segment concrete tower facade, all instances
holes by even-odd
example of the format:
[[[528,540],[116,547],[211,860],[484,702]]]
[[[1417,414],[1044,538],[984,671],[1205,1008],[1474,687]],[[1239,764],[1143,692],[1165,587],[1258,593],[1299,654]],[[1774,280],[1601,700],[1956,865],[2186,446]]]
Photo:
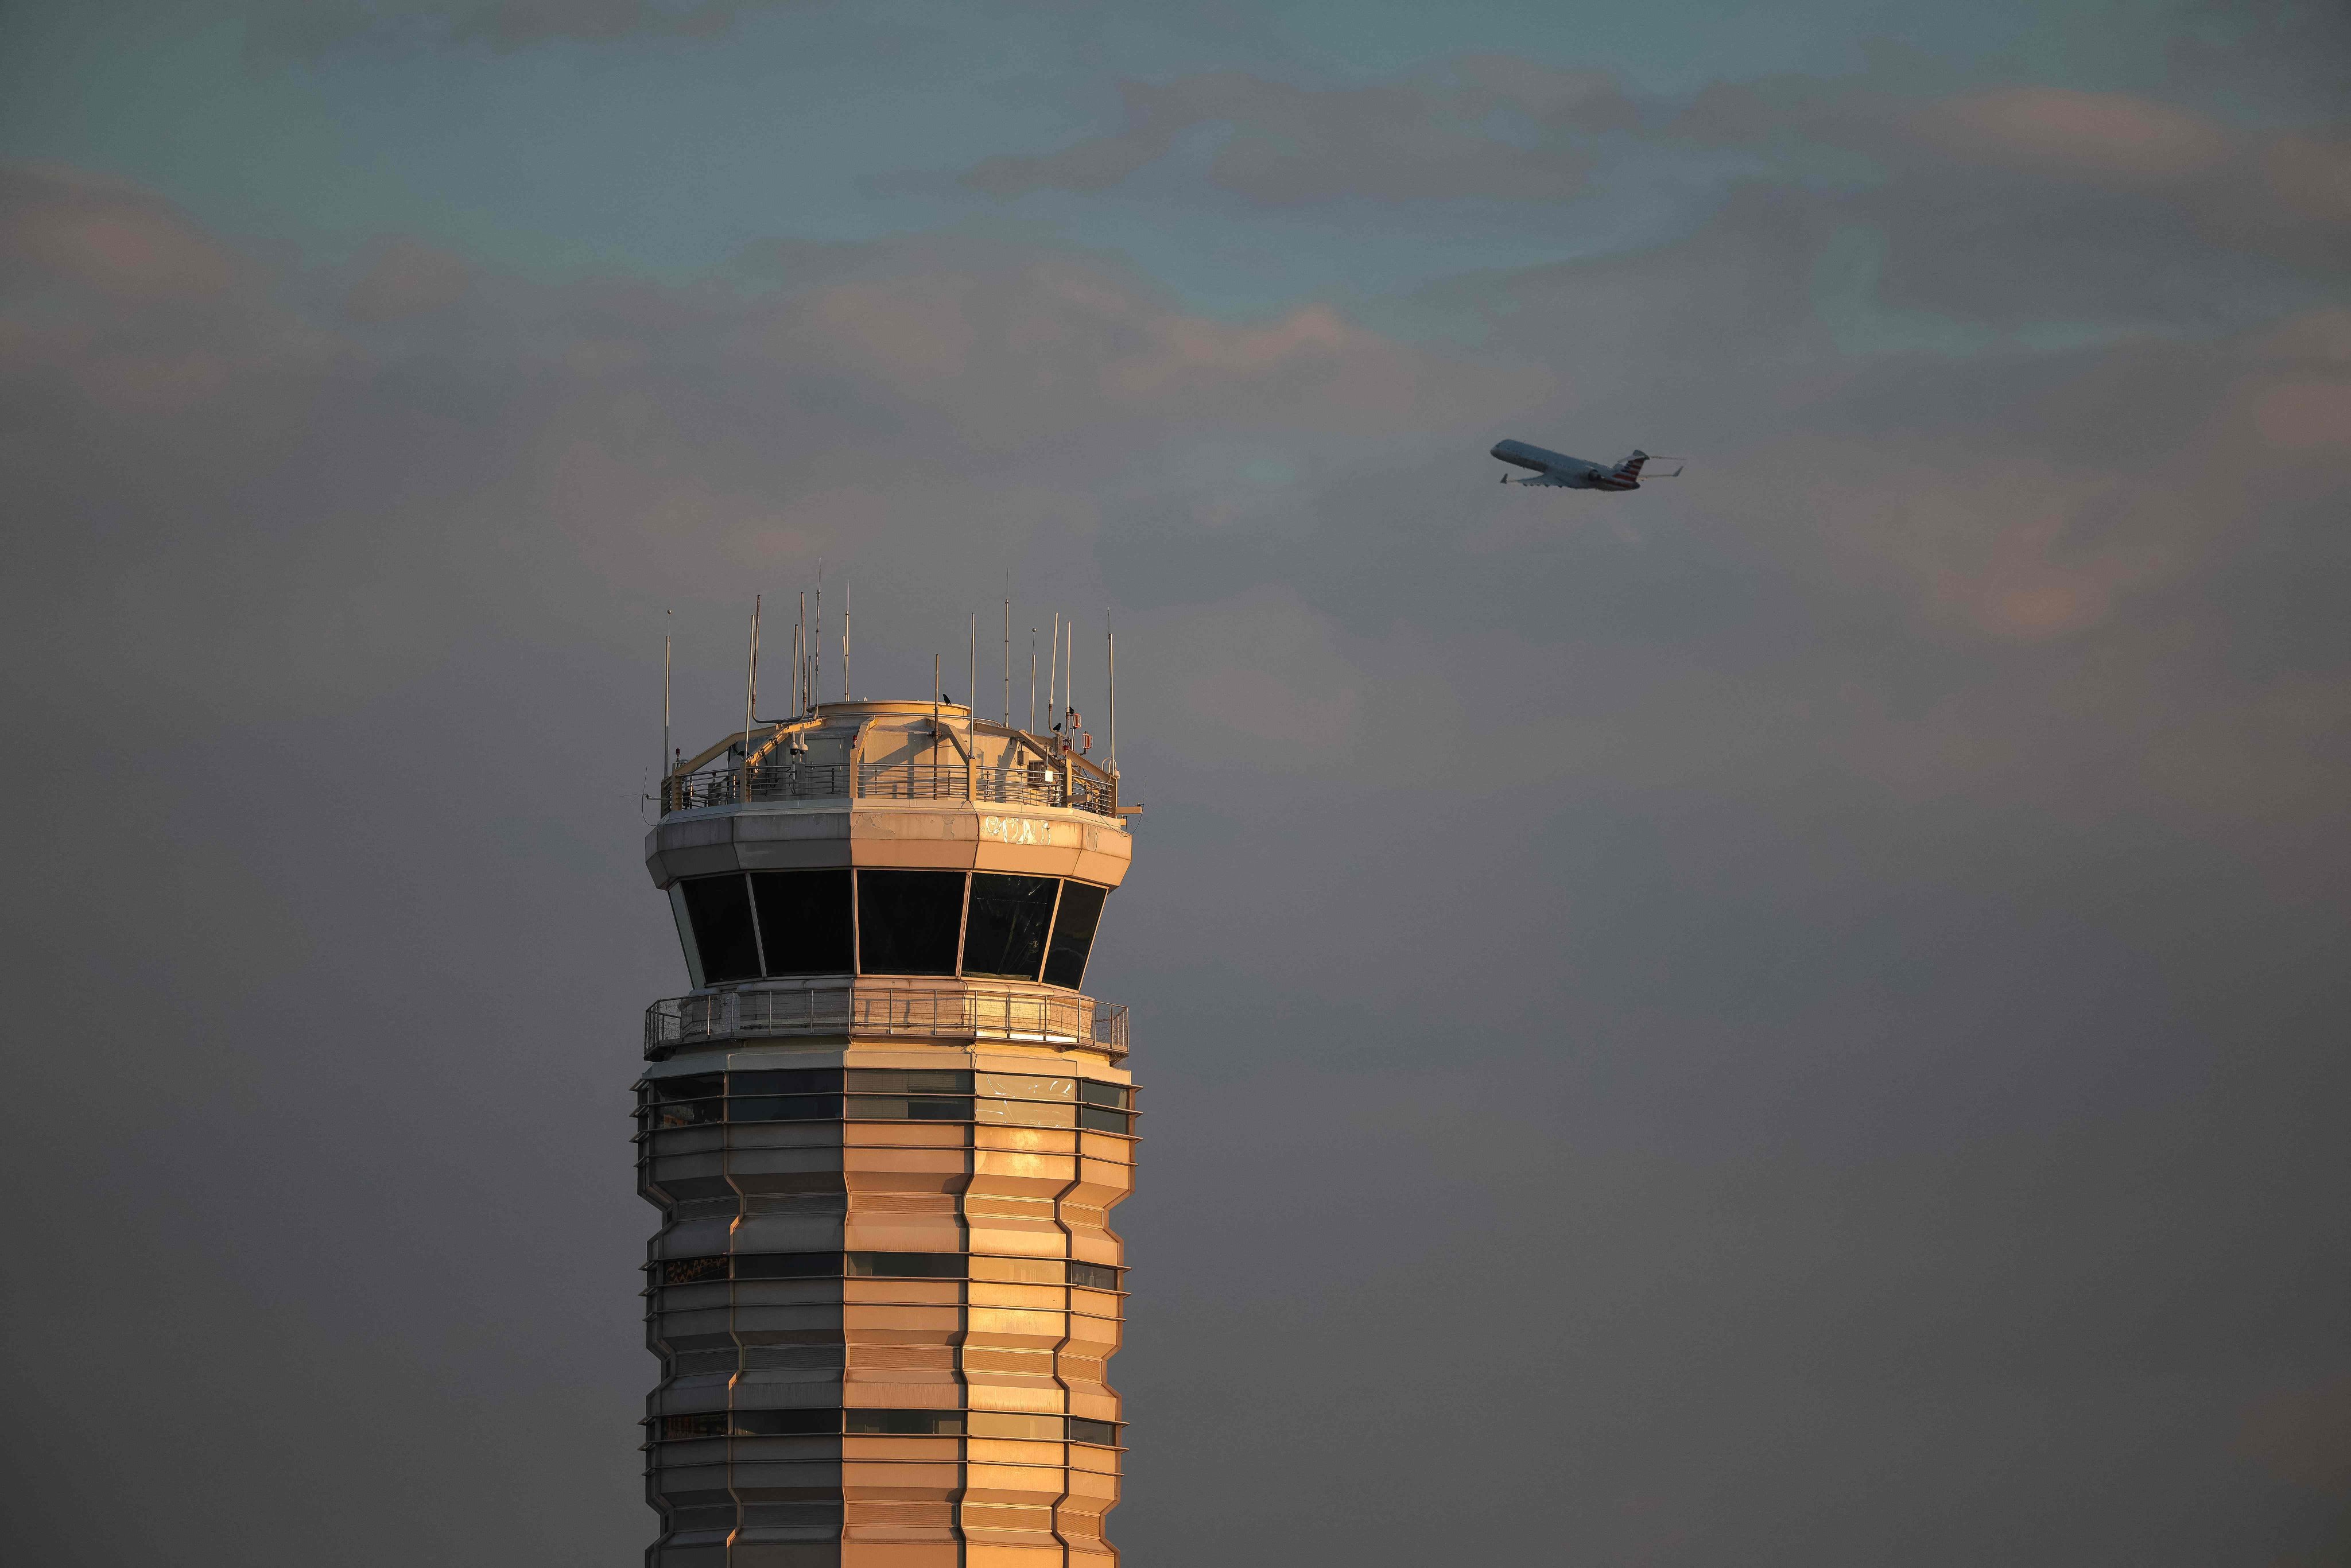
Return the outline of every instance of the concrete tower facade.
[[[1125,1270],[1109,1212],[1130,1191],[1135,1139],[1124,1012],[1084,995],[1083,976],[1108,894],[1123,880],[1131,848],[1114,778],[1056,732],[1028,734],[946,704],[844,701],[781,723],[761,721],[670,771],[647,864],[672,904],[693,989],[648,1009],[636,1138],[642,1193],[663,1215],[645,1265],[648,1340],[663,1368],[646,1411],[647,1497],[663,1520],[648,1568],[979,1568],[1115,1563],[1103,1525],[1119,1491],[1121,1411],[1106,1366],[1120,1343]]]

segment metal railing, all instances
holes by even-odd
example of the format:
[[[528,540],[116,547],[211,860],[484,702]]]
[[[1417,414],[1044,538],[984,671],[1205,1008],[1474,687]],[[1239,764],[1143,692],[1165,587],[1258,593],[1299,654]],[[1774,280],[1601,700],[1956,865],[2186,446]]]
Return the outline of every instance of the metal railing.
[[[854,795],[858,798],[907,800],[956,800],[1075,809],[1115,818],[1117,808],[1113,786],[1073,768],[1055,768],[1041,762],[1008,768],[900,762],[858,766]],[[661,806],[663,813],[756,800],[852,799],[850,768],[765,758],[747,770],[736,763],[663,780]]]
[[[644,1055],[656,1060],[681,1047],[736,1039],[853,1033],[1007,1041],[1101,1051],[1123,1059],[1129,1051],[1127,1009],[1073,995],[965,983],[927,986],[881,986],[845,981],[800,987],[723,990],[660,1000],[645,1010]]]

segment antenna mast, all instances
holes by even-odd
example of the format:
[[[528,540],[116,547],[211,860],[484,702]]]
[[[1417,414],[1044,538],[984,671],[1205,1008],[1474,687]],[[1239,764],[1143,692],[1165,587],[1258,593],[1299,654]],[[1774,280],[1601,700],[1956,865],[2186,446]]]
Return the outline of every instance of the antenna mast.
[[[821,588],[816,591],[811,634],[810,699],[812,713],[820,698],[821,666]]]
[[[971,645],[970,706],[972,716],[977,717],[977,620],[976,612],[971,614],[970,631]]]
[[[1115,644],[1114,629],[1111,629],[1106,616],[1106,628],[1108,639],[1108,656],[1107,660],[1110,758],[1109,770],[1114,781],[1119,776],[1117,755],[1117,730],[1115,706]]]
[[[1011,623],[1011,601],[1008,598],[1005,602],[1004,674],[1004,724],[1006,728],[1009,728],[1009,693],[1011,674],[1011,662],[1009,635]]]
[[[847,590],[848,597],[843,614],[842,645],[843,702],[851,701],[851,630],[853,609],[853,589]]]
[[[1057,694],[1061,650],[1061,617],[1057,612],[1053,624],[1053,642],[1048,673],[1047,716],[1050,728],[1058,731],[1059,727]]]
[[[749,747],[756,683],[756,659],[758,627],[757,601],[755,597],[755,613],[751,622],[747,642],[746,716],[742,740],[742,759],[738,776],[747,794]]]
[[[672,640],[670,630],[672,612],[664,611],[664,737],[662,749],[662,776],[665,781],[672,768],[671,700]],[[666,809],[666,792],[664,789],[664,805]]]

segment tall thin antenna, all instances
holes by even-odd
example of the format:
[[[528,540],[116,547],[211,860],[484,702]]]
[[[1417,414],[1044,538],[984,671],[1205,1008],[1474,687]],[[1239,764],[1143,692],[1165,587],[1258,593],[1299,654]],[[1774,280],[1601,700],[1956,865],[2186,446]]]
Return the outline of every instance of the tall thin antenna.
[[[1029,712],[1028,733],[1035,734],[1037,654],[1035,645],[1037,629],[1032,628],[1032,642],[1029,701]]]
[[[672,663],[672,612],[664,610],[664,736],[662,748],[662,777],[666,780],[672,767],[671,681]],[[666,790],[663,805],[666,808]]]
[[[742,744],[742,778],[747,785],[748,763],[756,679],[756,656],[758,628],[757,604],[755,600],[755,613],[750,626],[747,653],[747,685],[746,716]]]
[[[971,614],[970,634],[971,647],[970,707],[973,717],[977,716],[977,620],[976,612]]]
[[[813,622],[811,626],[810,680],[810,691],[811,713],[820,700],[821,666],[821,591],[820,587],[815,595]]]
[[[1048,673],[1047,716],[1050,727],[1058,730],[1059,727],[1057,699],[1061,642],[1061,616],[1056,612],[1053,626],[1053,642]]]
[[[755,593],[755,608],[752,625],[752,638],[750,665],[750,687],[753,707],[756,713],[758,674],[761,622],[761,595]]]
[[[848,595],[843,615],[842,644],[843,703],[851,701],[851,634],[853,608],[853,587],[846,591]]]
[[[1003,721],[1006,728],[1009,728],[1009,696],[1011,674],[1010,634],[1011,625],[1011,601],[1008,598],[1005,601],[1004,673]]]
[[[796,713],[804,715],[808,710],[810,691],[808,680],[808,655],[806,630],[808,603],[807,591],[799,591],[799,612],[795,632],[795,647]]]
[[[1106,629],[1108,643],[1107,664],[1110,756],[1109,770],[1113,780],[1119,777],[1117,756],[1117,731],[1115,704],[1115,644],[1114,629],[1106,616]]]
[[[1065,667],[1063,685],[1063,704],[1068,712],[1073,716],[1076,712],[1074,699],[1074,653],[1075,627],[1074,615],[1069,619],[1068,646],[1065,654]],[[1069,737],[1074,742],[1077,737],[1073,732]],[[1074,730],[1074,719],[1071,725]]]

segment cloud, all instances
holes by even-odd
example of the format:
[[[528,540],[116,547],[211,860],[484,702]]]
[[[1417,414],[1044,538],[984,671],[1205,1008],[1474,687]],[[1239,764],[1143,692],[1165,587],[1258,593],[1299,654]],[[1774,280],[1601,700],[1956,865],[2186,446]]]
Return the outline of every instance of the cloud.
[[[0,167],[0,256],[17,287],[37,279],[93,291],[128,301],[190,300],[214,298],[232,288],[242,270],[237,261],[172,205],[147,192],[69,169],[16,165]]]
[[[262,56],[282,52],[308,57],[357,42],[454,47],[477,44],[503,53],[556,41],[613,43],[638,37],[706,37],[726,33],[746,9],[780,4],[784,0],[300,0],[296,4],[264,4],[255,6],[248,32],[249,48]]]
[[[964,176],[972,187],[1008,199],[1049,187],[1083,192],[1106,190],[1168,153],[1184,133],[1210,123],[1231,128],[1209,165],[1210,183],[1260,205],[1276,206],[1352,198],[1386,201],[1475,198],[1534,202],[1567,200],[1585,190],[1592,160],[1574,138],[1631,125],[1632,109],[1612,82],[1596,73],[1557,70],[1502,57],[1466,57],[1442,76],[1362,88],[1309,89],[1231,71],[1121,84],[1127,124],[1116,134],[1086,138],[1051,154],[984,159]],[[1531,134],[1526,143],[1494,133],[1493,116],[1515,112]]]
[[[351,286],[344,299],[344,314],[354,321],[381,322],[444,308],[462,298],[470,282],[470,269],[461,256],[403,239],[387,245],[366,274]]]

